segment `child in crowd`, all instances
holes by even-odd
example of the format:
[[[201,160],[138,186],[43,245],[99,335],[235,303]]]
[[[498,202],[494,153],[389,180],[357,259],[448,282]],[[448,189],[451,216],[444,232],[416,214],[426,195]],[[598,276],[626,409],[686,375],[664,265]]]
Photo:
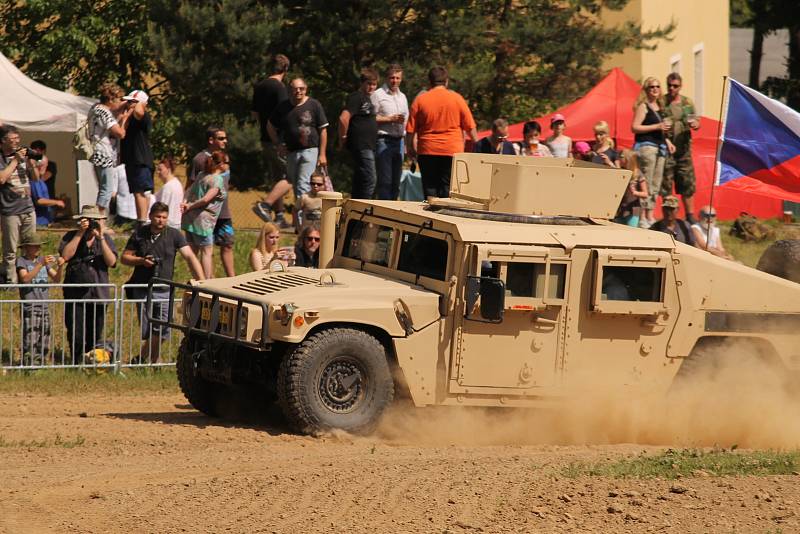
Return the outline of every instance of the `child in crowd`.
[[[641,213],[641,200],[648,197],[648,190],[646,178],[641,172],[638,167],[635,153],[625,154],[623,160],[627,162],[627,166],[633,173],[631,179],[623,197],[614,221],[618,223],[634,227],[639,226]]]
[[[294,253],[291,247],[279,247],[280,231],[278,226],[274,223],[269,222],[264,225],[260,233],[255,247],[251,250],[249,259],[252,270],[255,271],[267,269],[272,261],[277,259],[290,266],[294,264]]]
[[[540,124],[536,121],[529,121],[524,124],[523,129],[523,141],[514,144],[516,155],[539,157],[553,157],[549,149],[545,144],[540,142],[541,128]]]
[[[572,143],[572,139],[564,134],[565,126],[565,116],[559,113],[555,113],[551,118],[551,125],[552,135],[546,139],[546,143],[554,157],[569,157],[573,150]]]
[[[169,209],[168,222],[169,226],[177,229],[181,229],[181,213],[180,206],[183,200],[184,194],[182,183],[174,176],[175,165],[174,160],[170,157],[165,157],[157,164],[157,173],[163,184],[162,188],[156,193],[155,198],[156,202],[161,202],[167,205]]]
[[[47,182],[40,178],[31,180],[31,199],[34,205],[36,217],[36,222],[37,226],[49,226],[55,219],[54,208],[65,209],[65,203],[63,200],[50,198]]]
[[[317,193],[326,189],[324,176],[320,173],[315,171],[310,178],[311,191],[308,193],[301,195],[300,202],[300,220],[299,231],[311,224],[320,225],[322,200]]]
[[[60,281],[64,262],[63,258],[50,255],[40,256],[42,242],[27,237],[20,246],[24,253],[17,257],[16,264],[18,275],[19,283],[27,285],[19,288],[21,300],[30,301],[22,304],[22,343],[23,365],[43,365],[50,356],[51,337],[51,322],[48,303],[44,302],[40,303],[34,301],[49,300],[49,292],[47,287],[35,287],[40,284],[56,283]]]
[[[614,144],[613,140],[610,136],[610,129],[607,121],[599,121],[594,126],[595,142],[592,147],[591,160],[594,163],[605,165],[616,168],[620,168],[619,156],[619,152],[614,149]]]
[[[182,221],[181,226],[192,249],[199,258],[206,278],[214,278],[214,268],[212,259],[214,240],[214,230],[223,202],[227,195],[223,174],[229,170],[229,158],[222,150],[215,150],[207,160],[203,174],[191,184],[186,193],[185,202],[181,203]]]

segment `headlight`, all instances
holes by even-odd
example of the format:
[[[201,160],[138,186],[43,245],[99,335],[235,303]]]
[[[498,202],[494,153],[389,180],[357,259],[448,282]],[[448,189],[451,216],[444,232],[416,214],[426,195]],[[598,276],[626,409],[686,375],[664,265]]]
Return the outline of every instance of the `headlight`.
[[[292,303],[286,303],[281,306],[280,314],[280,318],[281,324],[285,326],[288,325],[296,309],[295,305]]]

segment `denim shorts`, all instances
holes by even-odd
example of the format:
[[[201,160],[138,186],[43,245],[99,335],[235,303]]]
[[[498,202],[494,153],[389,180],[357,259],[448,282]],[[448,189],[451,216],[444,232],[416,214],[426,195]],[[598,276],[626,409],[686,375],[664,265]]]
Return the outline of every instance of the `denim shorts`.
[[[193,233],[189,231],[185,231],[186,241],[191,245],[195,247],[203,247],[212,246],[214,242],[214,235],[202,236],[198,234]]]
[[[149,167],[141,165],[125,165],[126,175],[130,193],[143,193],[147,191],[153,191],[154,188],[153,173]]]
[[[214,244],[218,246],[233,246],[234,242],[234,229],[232,223],[232,219],[223,219],[218,219],[214,229]]]

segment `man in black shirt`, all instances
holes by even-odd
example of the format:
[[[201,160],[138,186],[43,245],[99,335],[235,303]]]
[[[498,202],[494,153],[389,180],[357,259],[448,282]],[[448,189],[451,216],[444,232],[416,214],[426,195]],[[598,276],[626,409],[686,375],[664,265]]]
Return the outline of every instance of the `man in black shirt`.
[[[671,195],[664,198],[662,204],[662,208],[663,218],[653,224],[649,229],[659,231],[672,235],[675,240],[693,246],[695,243],[694,236],[689,225],[684,220],[677,218],[679,203],[677,197]]]
[[[258,82],[254,86],[251,115],[258,120],[265,167],[267,172],[265,183],[272,188],[268,196],[262,201],[256,203],[253,207],[253,211],[266,222],[271,221],[270,211],[275,211],[275,220],[280,226],[285,227],[283,198],[291,189],[291,185],[286,179],[286,158],[279,155],[277,145],[270,140],[267,130],[267,125],[270,117],[279,104],[289,99],[284,80],[290,64],[289,58],[282,54],[277,54],[272,60],[272,74],[267,78]]]
[[[339,119],[339,132],[340,148],[347,147],[351,154],[354,162],[354,175],[352,183],[352,198],[371,199],[374,193],[376,181],[375,153],[377,138],[377,114],[370,95],[377,89],[377,73],[372,69],[362,69],[360,79],[361,84],[358,91],[352,93],[348,96],[345,108],[341,113]]]
[[[154,166],[153,155],[149,140],[149,135],[152,130],[152,120],[146,109],[149,98],[145,91],[135,90],[123,98],[134,109],[128,122],[124,138],[121,143],[121,160],[125,166],[126,176],[130,191],[134,196],[138,224],[142,225],[146,222],[149,200],[146,193],[154,191],[153,172]]]
[[[150,224],[136,229],[127,242],[121,260],[123,264],[135,267],[127,283],[145,285],[153,278],[173,279],[175,255],[179,252],[186,261],[195,278],[200,281],[204,279],[202,267],[181,231],[168,226],[169,207],[161,202],[155,202],[150,210]],[[144,306],[139,303],[138,308],[140,317],[142,345],[140,351],[140,363],[150,362],[155,363],[159,358],[161,341],[168,336],[168,328],[159,326],[154,328],[148,321],[148,313],[143,313]],[[152,315],[165,321],[167,319],[169,292],[165,287],[154,287],[152,297]],[[136,299],[146,299],[147,287],[129,288],[128,297]]]
[[[287,155],[287,178],[294,188],[296,205],[302,195],[310,191],[310,177],[317,166],[326,167],[327,130],[328,122],[324,110],[318,101],[308,96],[306,83],[302,78],[295,78],[290,85],[290,99],[279,104],[271,116],[267,128],[271,141],[277,144],[281,142],[277,153]],[[295,226],[298,230],[301,226],[300,217],[295,217]]]

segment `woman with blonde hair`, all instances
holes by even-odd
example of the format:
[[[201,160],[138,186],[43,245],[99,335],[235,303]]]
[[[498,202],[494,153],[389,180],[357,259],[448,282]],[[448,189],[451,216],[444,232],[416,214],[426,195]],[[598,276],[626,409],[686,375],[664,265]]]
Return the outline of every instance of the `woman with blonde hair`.
[[[592,146],[592,155],[591,162],[616,168],[620,168],[619,156],[619,152],[614,149],[614,143],[610,135],[609,124],[605,121],[599,121],[594,126],[595,143]]]
[[[659,80],[654,77],[647,77],[642,85],[642,89],[634,107],[634,115],[631,128],[636,137],[634,146],[640,170],[645,177],[649,194],[647,198],[642,199],[642,215],[639,223],[640,227],[649,227],[654,221],[654,210],[656,199],[660,189],[663,176],[663,171],[667,152],[674,153],[674,145],[666,138],[665,133],[671,129],[671,123],[662,119],[663,109],[660,102],[661,88]]]
[[[277,255],[280,232],[278,226],[268,221],[262,228],[255,247],[250,252],[249,260],[252,270],[256,271],[268,268],[269,264]]]

